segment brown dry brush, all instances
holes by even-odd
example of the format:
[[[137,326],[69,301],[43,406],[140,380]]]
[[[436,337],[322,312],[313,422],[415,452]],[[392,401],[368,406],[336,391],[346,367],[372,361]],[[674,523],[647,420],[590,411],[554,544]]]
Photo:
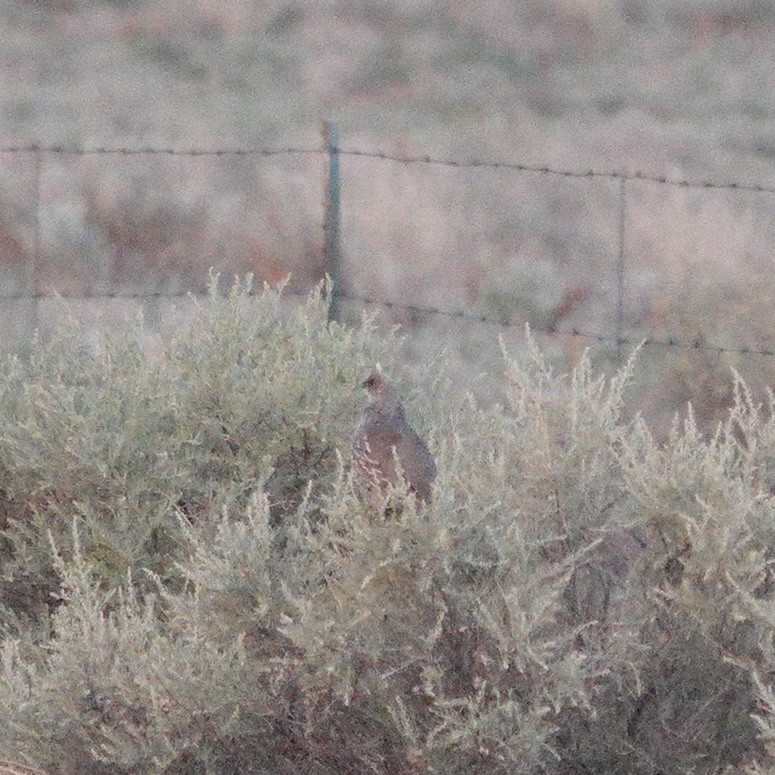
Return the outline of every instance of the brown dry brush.
[[[635,359],[610,381],[597,376],[586,358],[567,379],[553,374],[535,347],[523,362],[505,359],[506,402],[492,407],[449,401],[437,364],[428,364],[409,400],[406,410],[431,443],[439,468],[431,505],[394,491],[384,496],[401,507],[385,511],[360,498],[350,476],[349,435],[364,403],[357,386],[373,362],[396,363],[398,342],[380,337],[368,319],[359,330],[328,323],[320,292],[294,305],[270,288],[255,296],[238,284],[226,297],[213,292],[190,331],[182,332],[159,359],[146,360],[131,334],[88,350],[75,329],[34,345],[30,360],[8,359],[0,384],[1,559],[0,600],[0,758],[10,766],[48,773],[538,773],[542,775],[769,772],[775,768],[772,565],[775,548],[775,424],[772,406],[755,406],[742,378],[734,377],[734,408],[712,439],[701,435],[690,419],[658,445],[643,422],[620,418]]]

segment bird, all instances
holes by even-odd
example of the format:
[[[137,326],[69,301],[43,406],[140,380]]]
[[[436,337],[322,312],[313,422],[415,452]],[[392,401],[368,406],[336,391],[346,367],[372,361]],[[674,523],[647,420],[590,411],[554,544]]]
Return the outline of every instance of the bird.
[[[389,487],[404,486],[415,495],[418,502],[430,503],[432,496],[432,487],[437,472],[436,463],[426,444],[409,424],[396,387],[377,364],[362,383],[370,399],[370,403],[365,409],[352,438],[352,459],[354,480],[359,491],[364,494],[383,494]],[[404,480],[399,482],[399,470]]]

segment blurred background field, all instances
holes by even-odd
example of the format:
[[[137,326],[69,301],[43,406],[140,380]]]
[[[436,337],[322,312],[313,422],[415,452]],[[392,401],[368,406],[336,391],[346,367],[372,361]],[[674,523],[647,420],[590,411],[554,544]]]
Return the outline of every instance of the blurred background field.
[[[326,157],[321,154],[241,155],[245,149],[321,149],[321,120],[337,122],[343,149],[464,162],[481,159],[584,173],[589,170],[772,188],[775,150],[775,7],[764,0],[596,0],[320,2],[54,0],[0,3],[0,110],[0,329],[6,348],[22,349],[34,330],[59,326],[66,309],[51,294],[70,296],[69,309],[99,331],[143,311],[148,325],[148,344],[185,320],[186,292],[205,289],[209,268],[277,283],[290,273],[290,290],[304,291],[322,279]],[[446,346],[458,365],[461,387],[497,392],[501,336],[510,353],[521,351],[527,321],[560,371],[568,370],[589,345],[596,365],[609,369],[623,355],[614,340],[696,343],[697,347],[644,347],[631,395],[633,411],[642,411],[662,430],[689,400],[707,430],[722,417],[730,398],[734,366],[759,393],[774,382],[773,334],[775,193],[669,185],[647,180],[628,180],[623,198],[619,180],[605,177],[574,178],[517,169],[461,167],[342,156],[344,293],[393,304],[345,303],[344,315],[356,322],[364,308],[405,327],[407,366]],[[33,144],[75,150],[106,148],[137,152],[108,154],[18,151]],[[405,306],[466,313],[463,317],[418,312]],[[224,155],[186,155],[188,150],[224,150]],[[497,375],[488,383],[477,379],[482,370]],[[179,155],[139,152],[174,148]],[[601,340],[558,331],[598,334]]]

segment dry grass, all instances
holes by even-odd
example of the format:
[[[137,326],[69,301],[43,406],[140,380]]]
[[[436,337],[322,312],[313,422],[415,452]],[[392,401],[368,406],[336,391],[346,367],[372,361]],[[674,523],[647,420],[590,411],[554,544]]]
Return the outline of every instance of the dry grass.
[[[66,2],[45,3],[0,5],[0,15],[10,31],[0,55],[14,74],[0,91],[5,122],[0,141],[126,146],[224,147],[320,145],[319,124],[324,116],[338,120],[345,146],[450,157],[501,159],[575,169],[622,169],[703,179],[765,182],[771,179],[773,13],[765,3],[711,0],[678,8],[666,0],[525,2],[516,6],[509,0],[422,3],[412,0],[377,5],[333,0],[310,7],[287,2]],[[323,160],[312,158],[44,157],[40,171],[40,245],[35,246],[36,172],[32,157],[5,154],[0,162],[0,287],[3,291],[178,291],[203,286],[209,266],[275,281],[290,271],[299,289],[321,277]],[[521,324],[613,333],[618,205],[616,184],[603,180],[576,181],[508,171],[461,170],[344,158],[344,269],[350,291],[362,295],[508,318],[518,325],[505,331],[513,347],[523,347]],[[681,189],[634,182],[628,186],[625,319],[628,336],[690,339],[728,346],[772,349],[770,248],[775,224],[768,195]],[[652,350],[639,405],[661,425],[691,399],[703,424],[718,420],[731,386],[727,360],[669,349]],[[487,352],[498,352],[492,329],[434,320],[428,329],[406,314],[396,318],[420,336],[414,352],[446,342],[460,363],[463,384],[491,362]],[[774,359],[736,359],[752,385],[773,383]],[[5,311],[7,341],[23,342],[36,318]],[[586,341],[553,336],[558,367],[570,367]],[[595,351],[601,367],[611,366],[611,346]]]

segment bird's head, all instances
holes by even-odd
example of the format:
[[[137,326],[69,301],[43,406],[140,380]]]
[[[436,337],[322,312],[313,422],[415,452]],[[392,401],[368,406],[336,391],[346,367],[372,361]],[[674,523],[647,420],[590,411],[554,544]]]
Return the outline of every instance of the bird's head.
[[[369,374],[363,382],[362,385],[369,395],[372,404],[387,410],[395,408],[399,403],[399,397],[396,389],[393,383],[384,373],[378,362],[375,367]]]

